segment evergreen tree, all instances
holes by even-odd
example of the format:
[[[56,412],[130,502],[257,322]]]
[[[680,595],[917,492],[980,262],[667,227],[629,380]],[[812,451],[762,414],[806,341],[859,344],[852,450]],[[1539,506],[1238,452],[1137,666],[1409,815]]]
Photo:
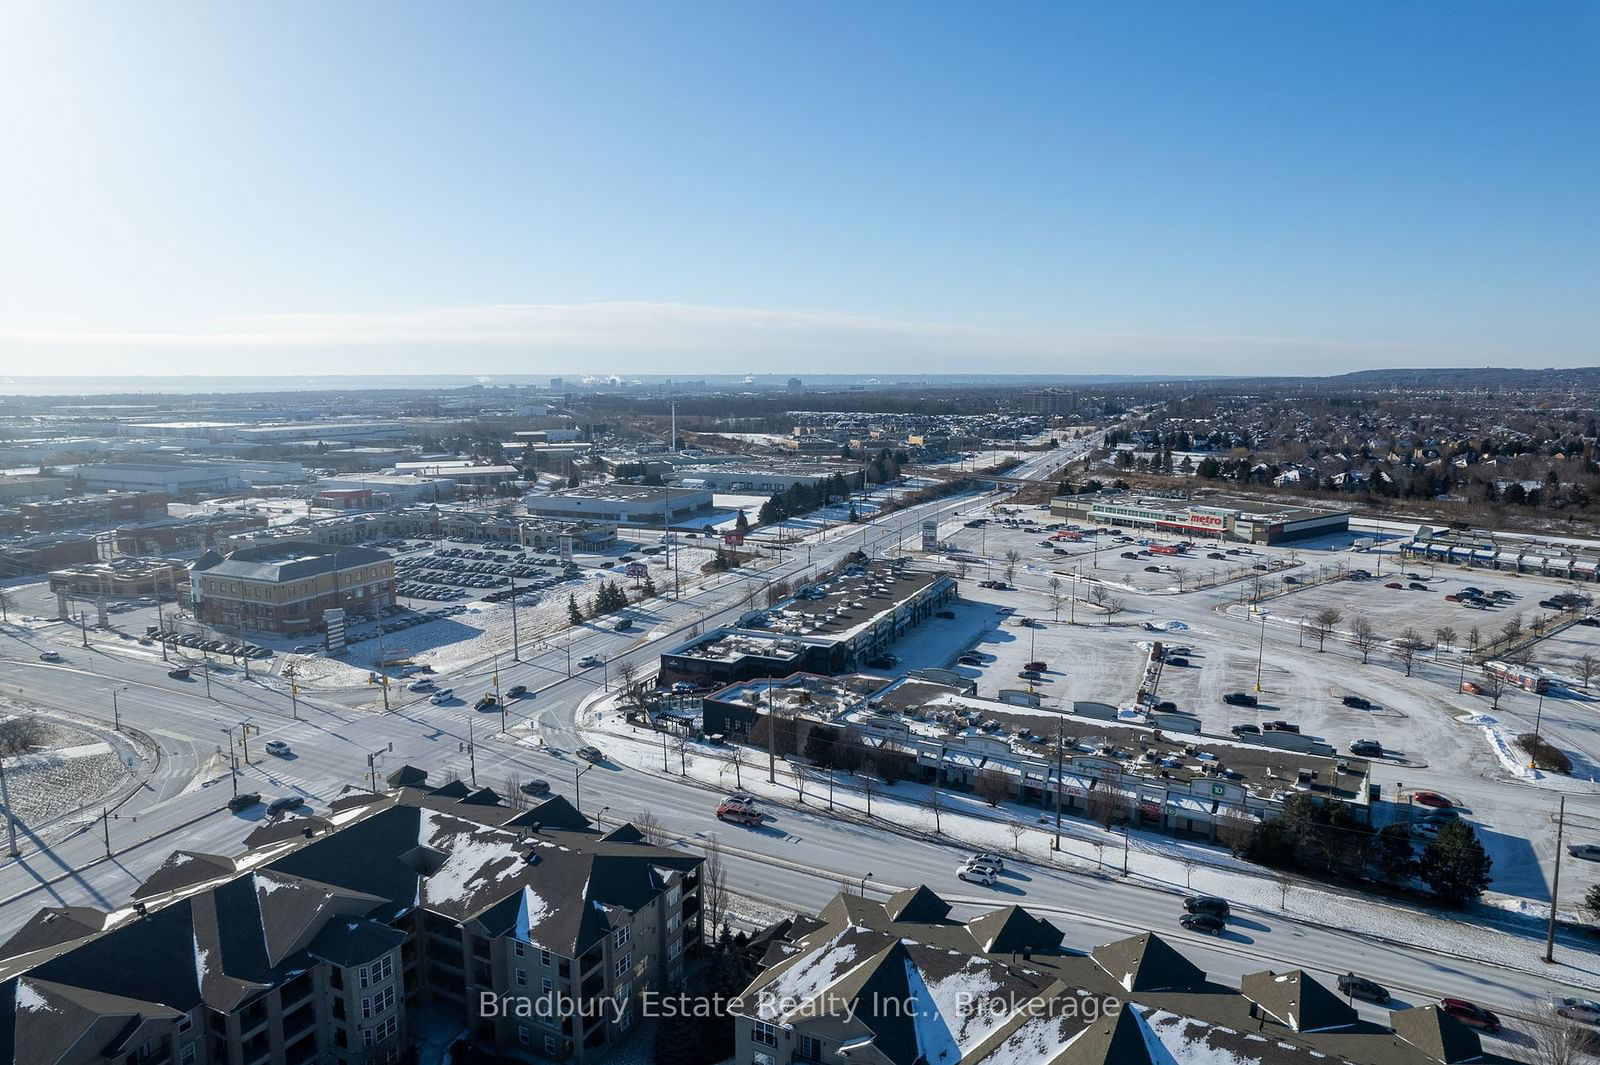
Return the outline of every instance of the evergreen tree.
[[[723,925],[716,941],[706,978],[714,1006],[713,1015],[705,1025],[705,1043],[701,1054],[706,1060],[721,1061],[730,1058],[734,1050],[734,1023],[726,1005],[741,995],[749,981],[741,950],[728,927]]]
[[[696,1065],[698,1059],[699,1031],[700,1022],[692,1014],[696,1012],[693,1000],[681,978],[669,986],[660,1004],[660,1014],[654,1034],[653,1054],[656,1065]]]
[[[740,509],[736,517],[735,528],[736,532],[741,536],[749,532],[749,522],[744,510]]]
[[[1453,905],[1464,905],[1478,898],[1491,881],[1492,858],[1488,856],[1471,825],[1459,820],[1447,822],[1434,841],[1427,845],[1421,859],[1419,876],[1441,900]]]
[[[1416,873],[1416,863],[1410,831],[1406,825],[1397,823],[1386,826],[1378,835],[1374,859],[1377,868],[1385,881],[1391,886],[1402,885]]]
[[[569,594],[568,613],[570,624],[577,625],[582,622],[583,618],[582,614],[574,594]]]
[[[647,572],[644,578],[642,588],[644,596],[649,597],[657,596],[658,592],[652,576]]]
[[[854,503],[852,503],[850,507],[847,520],[851,523],[857,523],[861,520]]]

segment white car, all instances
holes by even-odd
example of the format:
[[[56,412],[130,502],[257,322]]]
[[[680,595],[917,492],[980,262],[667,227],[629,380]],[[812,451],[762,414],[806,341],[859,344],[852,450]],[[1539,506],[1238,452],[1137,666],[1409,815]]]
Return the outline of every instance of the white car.
[[[430,696],[430,703],[437,705],[442,705],[450,701],[454,698],[452,690],[444,689],[436,692]]]
[[[1411,829],[1413,835],[1428,839],[1436,839],[1443,828],[1443,823],[1435,821],[1421,821],[1412,824]]]
[[[287,742],[280,740],[271,740],[266,743],[265,749],[268,754],[279,757],[288,757],[292,752],[292,748]]]
[[[421,692],[428,691],[434,688],[434,682],[426,678],[414,681],[407,686],[409,690],[415,692]]]
[[[1592,844],[1571,844],[1568,849],[1569,855],[1575,858],[1590,861],[1600,861],[1600,845]]]
[[[1000,870],[1005,870],[1005,861],[1001,855],[984,851],[973,856],[968,860],[968,864],[978,864],[991,865]]]
[[[999,877],[999,869],[992,865],[975,862],[969,862],[959,866],[956,872],[959,879],[986,886],[993,885]]]
[[[1557,1015],[1590,1024],[1600,1024],[1600,1002],[1572,997],[1558,997],[1550,999],[1550,1007]]]

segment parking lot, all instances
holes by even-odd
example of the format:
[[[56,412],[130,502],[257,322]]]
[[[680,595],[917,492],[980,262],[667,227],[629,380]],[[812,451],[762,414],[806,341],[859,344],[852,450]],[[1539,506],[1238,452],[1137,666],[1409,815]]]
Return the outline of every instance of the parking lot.
[[[1015,551],[1017,575],[1070,577],[1073,573],[1134,593],[1186,591],[1227,581],[1300,572],[1304,557],[1293,548],[1227,544],[1189,540],[1142,531],[1066,521],[1034,508],[996,507],[992,517],[974,519],[944,535],[943,542],[957,549],[948,556],[953,564],[965,559],[969,569],[985,578],[1001,579],[1008,564],[1007,554]]]

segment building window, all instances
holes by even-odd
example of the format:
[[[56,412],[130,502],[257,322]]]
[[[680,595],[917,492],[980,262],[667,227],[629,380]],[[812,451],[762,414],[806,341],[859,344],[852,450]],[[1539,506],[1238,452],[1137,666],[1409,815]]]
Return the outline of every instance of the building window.
[[[675,914],[668,919],[667,929],[669,934],[677,933],[681,926],[681,917]]]
[[[195,1065],[197,1054],[196,1043],[188,1043],[181,1048],[179,1056],[180,1065]]]
[[[517,986],[526,986],[527,982],[526,974],[525,970],[519,968],[515,970],[515,982]]]
[[[545,995],[548,996],[553,992],[553,981],[549,978],[542,978],[542,990]]]
[[[557,1040],[555,1036],[546,1035],[544,1038],[544,1051],[547,1056],[554,1056],[557,1052]]]
[[[681,951],[681,943],[675,940],[668,944],[668,959],[673,960],[677,958]]]
[[[176,1028],[176,1032],[179,1034],[187,1033],[193,1027],[192,1017],[186,1014],[177,1021]]]
[[[752,1055],[752,1061],[753,1065],[776,1065],[776,1059],[774,1055],[760,1051],[755,1051]]]
[[[394,988],[390,986],[385,988],[375,996],[363,997],[361,1006],[363,1019],[369,1018],[383,1013],[393,1007],[395,999]]]
[[[625,925],[616,930],[614,937],[614,943],[616,948],[620,949],[628,945],[630,938],[630,927]]]
[[[677,906],[681,900],[682,894],[681,887],[675,885],[668,891],[667,902],[669,906]]]
[[[531,1044],[531,1033],[528,1027],[520,1024],[517,1028],[517,1037],[520,1044],[525,1046]]]
[[[525,956],[525,945],[519,941],[513,941],[513,948],[514,956],[520,958]]]
[[[752,1041],[759,1045],[776,1048],[777,1044],[777,1028],[772,1024],[758,1020],[752,1022]]]
[[[546,967],[550,966],[552,963],[552,953],[548,950],[541,949],[541,964]]]
[[[802,1034],[799,1038],[799,1057],[807,1061],[820,1062],[823,1057],[823,1049],[821,1041],[813,1036]]]
[[[616,960],[614,970],[614,977],[618,979],[622,978],[628,971],[631,967],[632,961],[631,952],[622,955]]]

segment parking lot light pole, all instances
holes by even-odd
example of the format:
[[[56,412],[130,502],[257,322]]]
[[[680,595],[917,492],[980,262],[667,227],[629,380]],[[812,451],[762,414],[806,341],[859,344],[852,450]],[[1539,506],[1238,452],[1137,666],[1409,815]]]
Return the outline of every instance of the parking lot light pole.
[[[1545,952],[1542,959],[1547,963],[1554,963],[1553,955],[1561,865],[1562,847],[1562,839],[1564,832],[1564,818],[1565,796],[1561,795],[1559,801],[1554,872],[1552,882],[1550,907],[1547,925]]]
[[[520,643],[516,608],[517,604],[517,594],[514,576],[510,579],[511,605],[511,612],[513,635],[513,661],[520,662]]]
[[[1261,630],[1258,651],[1257,675],[1254,690],[1258,693],[1263,691],[1261,682],[1264,656],[1264,643],[1266,627],[1267,612],[1257,609],[1261,619]]]

